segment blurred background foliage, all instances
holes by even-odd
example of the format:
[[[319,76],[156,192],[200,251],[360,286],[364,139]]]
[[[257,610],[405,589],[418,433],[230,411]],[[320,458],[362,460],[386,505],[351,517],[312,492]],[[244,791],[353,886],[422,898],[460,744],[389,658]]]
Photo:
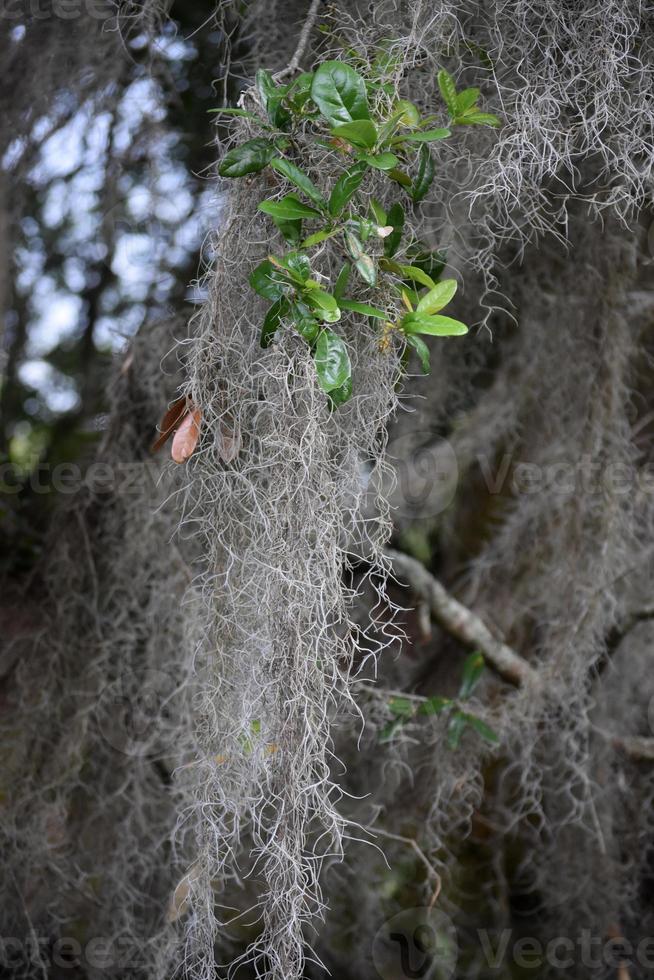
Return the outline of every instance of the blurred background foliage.
[[[61,462],[84,464],[106,427],[108,370],[115,357],[129,357],[130,338],[147,324],[178,316],[181,328],[203,296],[197,277],[207,256],[202,249],[205,232],[221,203],[211,182],[217,116],[207,110],[235,100],[244,81],[238,59],[249,50],[248,38],[239,36],[238,10],[224,11],[218,24],[215,5],[207,0],[176,0],[161,21],[144,27],[143,17],[130,23],[129,10],[109,21],[110,5],[93,20],[62,20],[45,4],[24,16],[18,8],[1,21],[3,94],[0,98],[0,308],[3,327],[0,360],[0,460],[3,491],[0,500],[0,550],[4,572],[30,569],[39,552],[55,497],[48,474]],[[24,92],[16,94],[16,71],[32,61],[24,56],[27,45],[43,47],[44,85],[27,78]],[[77,50],[82,41],[97,45],[95,64]],[[51,62],[63,58],[68,62],[65,71]],[[92,27],[97,37],[80,37]],[[230,63],[225,66],[228,36]]]

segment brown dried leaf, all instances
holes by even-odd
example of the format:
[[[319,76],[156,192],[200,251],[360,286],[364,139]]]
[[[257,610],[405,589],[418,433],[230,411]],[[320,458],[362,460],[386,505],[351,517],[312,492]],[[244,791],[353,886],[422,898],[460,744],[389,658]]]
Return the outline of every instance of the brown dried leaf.
[[[200,409],[195,408],[184,417],[175,434],[171,450],[171,454],[174,461],[181,464],[185,462],[191,456],[195,449],[199,438],[202,414]]]
[[[182,420],[185,413],[189,411],[191,407],[189,400],[186,395],[175,400],[165,413],[158,428],[160,434],[151,447],[152,452],[158,451],[169,439]]]
[[[231,429],[222,422],[219,429],[220,434],[219,455],[224,462],[229,463],[237,457],[241,448],[241,435],[239,427],[235,425]]]
[[[199,862],[196,862],[179,882],[171,899],[167,911],[166,918],[169,923],[177,921],[186,911],[188,907],[191,888],[192,883],[199,877],[200,867]]]

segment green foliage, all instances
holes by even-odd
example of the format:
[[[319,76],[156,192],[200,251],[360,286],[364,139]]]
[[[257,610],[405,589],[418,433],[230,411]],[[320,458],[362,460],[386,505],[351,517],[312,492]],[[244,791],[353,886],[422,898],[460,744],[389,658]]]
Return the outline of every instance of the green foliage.
[[[458,93],[452,77],[443,69],[438,75],[438,85],[449,112],[449,127],[433,127],[436,116],[422,117],[417,107],[406,99],[394,100],[394,89],[386,82],[394,54],[386,52],[367,65],[359,56],[351,55],[364,74],[343,61],[325,61],[312,73],[304,73],[288,85],[278,85],[266,70],[256,72],[256,93],[266,118],[241,109],[232,112],[255,121],[272,136],[252,138],[226,153],[218,171],[223,177],[236,178],[258,172],[269,166],[296,189],[282,197],[263,200],[257,208],[272,219],[291,251],[280,257],[270,256],[251,273],[250,282],[257,293],[271,302],[262,326],[261,345],[270,346],[282,324],[295,329],[312,349],[318,382],[334,407],[346,401],[352,393],[351,364],[344,340],[324,324],[337,324],[343,311],[380,321],[380,349],[387,350],[391,334],[417,353],[424,371],[429,371],[429,349],[419,335],[450,337],[467,333],[467,325],[439,313],[455,295],[456,283],[453,279],[437,281],[445,265],[444,255],[431,252],[414,239],[405,240],[405,212],[402,203],[395,201],[386,212],[380,203],[359,193],[370,171],[378,171],[405,190],[414,207],[427,196],[435,178],[436,166],[431,145],[449,138],[454,124],[498,124],[499,120],[478,108],[479,89],[470,88]],[[283,152],[295,147],[293,126],[308,119],[315,128],[315,144],[337,149],[347,160],[326,197],[308,174]],[[330,239],[352,260],[343,266],[333,286],[325,288],[312,278],[308,251]],[[362,290],[377,290],[383,277],[397,297],[397,308],[345,296],[352,266],[356,271]],[[380,90],[388,97],[386,110],[371,109],[369,98]],[[397,262],[394,257],[401,251],[409,261]],[[374,240],[383,239],[382,256]]]
[[[480,652],[474,652],[467,657],[464,663],[459,691],[456,699],[434,696],[424,699],[400,696],[390,697],[387,706],[394,720],[382,730],[380,737],[382,741],[389,741],[403,725],[422,716],[435,716],[448,713],[447,738],[448,746],[453,750],[458,748],[466,728],[470,728],[490,744],[497,744],[499,739],[495,731],[479,717],[464,709],[460,706],[471,698],[485,671],[485,662]]]

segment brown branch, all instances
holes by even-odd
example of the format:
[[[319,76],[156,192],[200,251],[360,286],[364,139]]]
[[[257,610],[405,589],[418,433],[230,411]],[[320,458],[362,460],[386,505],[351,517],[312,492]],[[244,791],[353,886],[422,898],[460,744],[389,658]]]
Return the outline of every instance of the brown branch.
[[[294,73],[300,66],[300,62],[306,49],[309,39],[310,34],[314,26],[316,21],[321,0],[312,0],[306,19],[302,28],[296,49],[287,67],[278,72],[274,75],[274,79],[278,81]]]
[[[636,761],[646,761],[650,762],[654,761],[654,738],[634,736],[616,736],[612,737],[611,741],[614,748],[622,752],[630,758]]]
[[[537,683],[539,674],[520,655],[493,635],[485,624],[476,614],[450,595],[439,581],[432,576],[422,563],[408,555],[388,549],[387,554],[391,561],[393,572],[400,579],[404,579],[429,606],[433,618],[444,629],[465,646],[480,651],[489,665],[506,681],[518,687]]]

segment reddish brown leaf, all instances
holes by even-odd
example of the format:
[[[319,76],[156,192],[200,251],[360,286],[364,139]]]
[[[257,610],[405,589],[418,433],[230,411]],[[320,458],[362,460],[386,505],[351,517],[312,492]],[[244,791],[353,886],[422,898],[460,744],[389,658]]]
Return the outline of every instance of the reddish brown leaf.
[[[201,419],[202,417],[201,410],[196,408],[185,415],[175,434],[171,450],[171,454],[174,461],[178,463],[184,463],[191,456],[195,449],[199,438]]]
[[[185,414],[191,408],[187,395],[175,400],[165,413],[158,428],[160,434],[151,447],[152,452],[158,451],[168,440],[181,422]]]

